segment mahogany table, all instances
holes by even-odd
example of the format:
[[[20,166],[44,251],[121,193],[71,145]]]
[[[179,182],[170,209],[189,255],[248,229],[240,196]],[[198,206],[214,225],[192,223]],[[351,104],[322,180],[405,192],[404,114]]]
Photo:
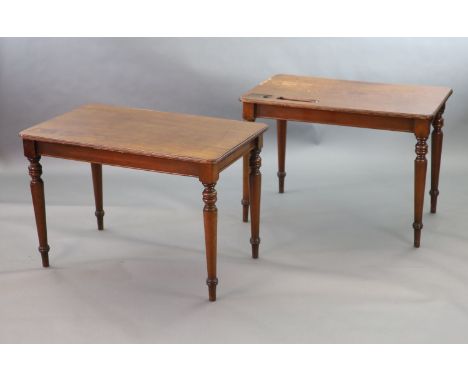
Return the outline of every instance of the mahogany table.
[[[426,155],[428,150],[427,140],[432,126],[431,191],[431,213],[436,212],[443,135],[442,131],[445,103],[452,93],[451,89],[444,87],[383,84],[286,75],[276,75],[253,88],[240,98],[243,105],[243,119],[254,122],[256,118],[271,118],[277,120],[277,131],[279,192],[284,193],[286,138],[287,120],[368,128],[413,133],[416,138],[415,178],[414,187],[414,246],[419,248],[421,232],[423,226],[422,217],[427,165]],[[249,201],[248,187],[248,158],[244,157],[243,195],[243,220],[247,222]]]
[[[98,229],[103,230],[102,164],[197,177],[205,187],[202,193],[207,266],[209,301],[216,301],[216,287],[218,282],[216,270],[217,256],[217,194],[215,187],[221,171],[243,156],[249,155],[251,215],[251,242],[253,258],[257,258],[260,240],[259,235],[261,181],[260,167],[261,163],[260,153],[263,134],[268,127],[263,124],[197,116],[93,104],[84,106],[35,126],[21,132],[25,155],[29,161],[30,184],[43,267],[49,266],[44,190],[40,160],[44,156],[90,162],[92,171]]]

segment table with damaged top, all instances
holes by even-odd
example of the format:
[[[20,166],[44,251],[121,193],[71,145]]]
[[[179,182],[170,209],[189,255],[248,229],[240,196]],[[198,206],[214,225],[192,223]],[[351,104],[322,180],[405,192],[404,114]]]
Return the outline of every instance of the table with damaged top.
[[[287,121],[294,121],[358,127],[412,133],[416,138],[416,146],[414,193],[414,247],[420,247],[422,221],[427,165],[426,155],[428,151],[427,141],[432,127],[431,170],[431,212],[436,213],[443,137],[442,127],[444,123],[443,116],[446,102],[452,93],[451,89],[447,87],[374,83],[280,74],[268,79],[241,96],[243,107],[243,118],[247,121],[254,121],[258,118],[268,118],[277,120],[278,170],[279,192],[284,193]],[[243,208],[243,220],[248,221],[249,193],[248,158],[244,157],[243,195],[242,202]]]

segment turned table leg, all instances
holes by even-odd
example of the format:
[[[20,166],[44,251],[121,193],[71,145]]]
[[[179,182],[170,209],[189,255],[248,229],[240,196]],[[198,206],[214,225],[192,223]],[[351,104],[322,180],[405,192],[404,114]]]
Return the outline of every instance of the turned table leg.
[[[209,301],[216,301],[216,287],[218,283],[216,267],[217,265],[217,206],[216,208],[217,194],[215,187],[216,183],[203,183],[204,189],[203,193],[204,209],[203,208],[205,238],[206,254],[207,268],[208,276],[206,282],[208,286],[209,294]]]
[[[241,203],[243,207],[243,222],[248,222],[249,200],[249,156],[247,153],[243,158],[243,197],[241,201]]]
[[[98,230],[103,230],[103,219],[104,215],[103,204],[103,199],[102,176],[102,164],[91,163],[92,176],[95,201],[95,215],[97,219]]]
[[[286,175],[285,168],[286,141],[287,129],[287,120],[277,120],[277,136],[278,158],[278,170],[277,174],[279,181],[279,193],[284,193],[284,179]]]
[[[256,148],[250,152],[249,164],[250,166],[250,175],[249,173],[250,181],[250,200],[251,222],[251,237],[250,241],[252,246],[252,258],[258,258],[260,239],[259,235],[260,217],[261,182],[261,174],[260,170],[261,164],[260,149]]]
[[[41,255],[43,267],[49,267],[49,260],[48,253],[50,248],[48,244],[47,238],[46,215],[45,207],[44,188],[43,180],[41,179],[42,171],[42,167],[39,162],[41,157],[39,155],[34,157],[28,157],[30,164],[28,168],[31,179],[30,186],[37,230],[39,241],[39,251]]]
[[[431,213],[436,213],[437,205],[437,200],[439,193],[438,186],[439,182],[439,178],[441,159],[443,136],[442,128],[444,124],[443,114],[444,112],[445,104],[439,111],[436,115],[433,121],[433,128],[431,143],[431,188],[430,192],[431,200]]]
[[[415,165],[414,200],[414,221],[413,225],[414,231],[414,247],[418,248],[420,245],[421,231],[423,227],[422,219],[424,199],[427,165],[426,155],[428,150],[427,139],[427,135],[423,136],[416,135],[417,141],[415,150],[416,154]]]

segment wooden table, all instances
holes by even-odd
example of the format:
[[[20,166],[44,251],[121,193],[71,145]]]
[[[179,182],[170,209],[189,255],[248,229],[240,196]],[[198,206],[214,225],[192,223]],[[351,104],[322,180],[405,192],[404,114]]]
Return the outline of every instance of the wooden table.
[[[260,243],[259,232],[261,182],[261,162],[260,153],[263,134],[267,126],[262,124],[213,118],[92,104],[84,106],[21,132],[25,155],[29,161],[30,184],[43,267],[49,266],[44,190],[40,160],[41,156],[46,156],[90,162],[92,171],[98,229],[103,230],[102,164],[197,177],[205,187],[202,194],[208,278],[209,300],[216,301],[216,286],[218,282],[216,270],[217,256],[217,194],[215,186],[222,171],[242,156],[249,156],[251,215],[251,242],[253,258],[257,258]]]
[[[443,135],[442,131],[445,103],[452,93],[451,89],[443,87],[400,85],[360,82],[288,75],[276,75],[253,88],[241,97],[243,105],[243,119],[254,122],[256,118],[271,118],[277,120],[279,193],[284,193],[286,138],[287,120],[368,128],[413,133],[416,138],[416,149],[414,195],[414,246],[419,248],[421,232],[423,225],[422,219],[427,163],[426,156],[428,149],[427,141],[432,124],[431,195],[431,213],[436,212]],[[247,222],[249,201],[248,186],[248,158],[244,157],[243,197],[243,220]]]

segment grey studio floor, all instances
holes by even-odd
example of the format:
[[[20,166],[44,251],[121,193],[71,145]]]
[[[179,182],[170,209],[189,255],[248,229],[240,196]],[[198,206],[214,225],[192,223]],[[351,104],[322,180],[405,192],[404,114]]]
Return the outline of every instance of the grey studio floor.
[[[43,158],[51,268],[41,268],[25,163],[19,161],[2,169],[0,221],[1,240],[0,273],[0,341],[6,343],[392,343],[459,343],[468,341],[468,229],[468,180],[463,150],[444,152],[438,213],[431,216],[426,196],[422,247],[416,250],[412,247],[414,138],[407,133],[387,141],[392,133],[355,131],[357,138],[348,145],[322,141],[304,129],[303,138],[291,141],[287,151],[286,194],[277,194],[275,131],[269,132],[263,153],[263,179],[260,259],[250,258],[249,225],[241,222],[241,165],[237,163],[223,173],[218,184],[218,301],[208,303],[207,296],[202,215],[201,186],[197,179],[108,167],[104,167],[105,231],[96,230],[90,172],[88,164]]]

